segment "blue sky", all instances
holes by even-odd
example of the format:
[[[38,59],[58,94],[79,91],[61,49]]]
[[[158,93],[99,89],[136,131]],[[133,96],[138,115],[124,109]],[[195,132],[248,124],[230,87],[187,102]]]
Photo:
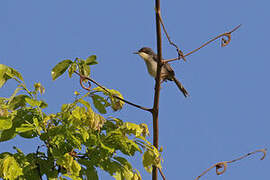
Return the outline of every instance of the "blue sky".
[[[170,82],[162,84],[160,103],[160,144],[164,149],[163,155],[164,161],[163,166],[167,179],[194,179],[204,170],[217,161],[230,160],[247,153],[262,148],[269,148],[270,125],[269,120],[270,115],[269,106],[270,99],[269,70],[270,64],[268,51],[270,26],[269,21],[270,13],[269,9],[270,3],[266,0],[255,1],[233,0],[222,1],[210,0],[199,1],[191,0],[171,1],[162,1],[161,8],[166,27],[173,41],[186,53],[219,34],[230,30],[239,24],[243,24],[241,28],[233,34],[231,43],[225,48],[220,48],[220,41],[215,42],[198,52],[188,57],[186,63],[177,61],[172,63],[176,76],[190,93],[190,97],[185,99],[174,84]],[[146,45],[156,50],[156,41],[154,11],[154,1],[137,0],[133,1],[116,0],[112,1],[94,1],[50,0],[44,1],[26,0],[0,1],[0,63],[13,67],[21,72],[29,88],[36,82],[40,82],[46,87],[46,92],[42,98],[48,102],[47,112],[53,113],[59,111],[61,104],[71,102],[74,98],[73,91],[80,89],[77,77],[70,79],[65,76],[53,82],[50,73],[53,66],[63,59],[85,58],[93,54],[97,55],[99,64],[92,68],[92,77],[106,87],[119,90],[126,99],[144,106],[151,107],[153,102],[154,86],[154,81],[152,77],[148,76],[144,62],[137,56],[131,53]],[[218,177],[212,172],[202,179],[251,179],[269,179],[269,157],[262,161],[256,155],[231,165],[225,174]],[[150,114],[127,105],[121,112],[110,114],[135,123],[147,123],[152,130],[152,120]],[[35,151],[40,142],[36,140],[29,142],[17,138],[10,142],[0,144],[0,151],[13,151],[11,146],[16,145],[25,152]],[[163,58],[172,58],[176,56],[175,49],[169,45],[164,36],[163,41]],[[140,170],[144,180],[152,176],[143,170],[140,155],[133,162],[134,166]],[[1,96],[9,96],[15,86],[15,82],[9,82],[0,91]],[[105,173],[100,172],[100,179],[107,180],[113,179]]]

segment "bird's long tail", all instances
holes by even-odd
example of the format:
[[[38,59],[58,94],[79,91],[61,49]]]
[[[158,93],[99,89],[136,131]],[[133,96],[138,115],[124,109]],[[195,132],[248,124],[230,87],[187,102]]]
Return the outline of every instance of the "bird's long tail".
[[[183,94],[185,97],[189,96],[189,94],[182,84],[180,83],[182,82],[178,81],[174,76],[172,79],[175,83],[179,89]]]

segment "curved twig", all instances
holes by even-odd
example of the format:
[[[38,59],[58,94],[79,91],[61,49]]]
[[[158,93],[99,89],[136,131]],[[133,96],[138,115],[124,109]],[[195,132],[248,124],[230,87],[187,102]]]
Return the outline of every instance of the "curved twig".
[[[263,153],[263,156],[259,159],[262,160],[266,157],[267,149],[260,149],[258,150],[257,150],[242,156],[236,159],[229,161],[226,162],[228,163],[232,163],[240,160],[247,157],[248,156],[249,156],[256,153],[261,152]]]
[[[208,41],[199,47],[184,55],[184,57],[186,57],[194,53],[207,45],[216,40],[220,38],[222,38],[221,45],[223,47],[227,46],[230,43],[231,39],[231,33],[232,33],[238,29],[239,27],[240,29],[241,24],[237,26],[234,29],[229,32],[224,33],[219,35],[212,39]],[[174,58],[165,60],[164,59],[165,63],[177,60],[179,60],[179,58]]]
[[[91,87],[91,84],[88,80],[88,87],[86,87],[83,83],[84,80],[87,80],[84,75],[83,77],[81,74],[77,74],[80,76],[80,84],[82,88],[88,91],[90,91]]]
[[[92,78],[82,75],[79,73],[75,71],[76,74],[80,76],[80,84],[84,90],[90,91],[91,86],[90,82],[94,83],[95,84],[101,88],[108,93],[111,94],[107,89],[92,79]],[[151,108],[147,108],[133,103],[123,99],[115,95],[111,95],[115,98],[128,104],[143,110],[147,111],[152,112],[152,109]],[[89,86],[87,88],[83,83],[84,80],[88,80],[88,82]]]
[[[239,28],[240,28],[241,24],[237,26],[234,29],[229,32],[224,33],[219,35],[205,43],[198,48],[197,48],[194,50],[184,55],[185,57],[192,54],[200,49],[204,47],[210,43],[222,37],[226,37],[229,39],[225,40],[226,39],[222,38],[221,46],[224,47],[229,44],[229,43],[231,39],[231,33],[235,31]]]
[[[219,175],[223,174],[227,169],[227,165],[230,163],[232,163],[243,159],[251,155],[256,153],[261,152],[263,153],[263,156],[259,159],[262,160],[266,157],[266,153],[267,149],[260,149],[252,152],[239,157],[240,158],[233,159],[235,160],[227,161],[219,162],[213,165],[209,168],[207,169],[196,178],[195,180],[198,180],[204,175],[211,170],[211,169],[216,168],[216,174]],[[222,169],[221,171],[219,170]]]
[[[180,60],[181,58],[185,61],[186,61],[185,57],[183,53],[176,44],[171,41],[171,38],[170,38],[168,33],[165,27],[160,11],[156,11],[158,10],[156,8],[155,10],[159,17],[160,21],[161,24],[164,32],[170,44],[174,46],[175,47],[178,54],[178,57],[175,59]]]

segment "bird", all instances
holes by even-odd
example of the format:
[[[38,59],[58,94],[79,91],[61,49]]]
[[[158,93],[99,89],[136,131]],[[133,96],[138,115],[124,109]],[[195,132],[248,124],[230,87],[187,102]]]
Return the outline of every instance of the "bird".
[[[140,51],[134,52],[134,54],[138,54],[144,61],[147,67],[148,72],[151,76],[155,78],[156,77],[157,69],[157,64],[158,58],[157,54],[150,48],[148,47],[144,47],[139,50]],[[171,66],[167,63],[164,63],[161,69],[161,83],[168,80],[170,81],[174,81],[177,86],[181,92],[182,92],[185,97],[189,96],[189,94],[180,81],[176,79],[174,71]]]

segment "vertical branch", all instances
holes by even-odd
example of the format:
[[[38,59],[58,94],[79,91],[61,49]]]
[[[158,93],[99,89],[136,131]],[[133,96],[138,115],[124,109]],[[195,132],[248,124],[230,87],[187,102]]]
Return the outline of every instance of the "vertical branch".
[[[162,63],[161,64],[162,56],[161,36],[160,15],[159,17],[160,7],[160,0],[156,0],[155,2],[156,16],[156,27],[157,47],[158,60],[157,67],[157,72],[155,80],[156,80],[155,86],[155,90],[154,103],[152,114],[153,118],[153,142],[154,146],[158,149],[158,143],[159,133],[158,124],[159,106],[160,86],[160,82],[161,76],[160,78],[161,73],[161,69]],[[157,180],[158,178],[158,171],[157,167],[153,166],[152,176],[152,180]]]

